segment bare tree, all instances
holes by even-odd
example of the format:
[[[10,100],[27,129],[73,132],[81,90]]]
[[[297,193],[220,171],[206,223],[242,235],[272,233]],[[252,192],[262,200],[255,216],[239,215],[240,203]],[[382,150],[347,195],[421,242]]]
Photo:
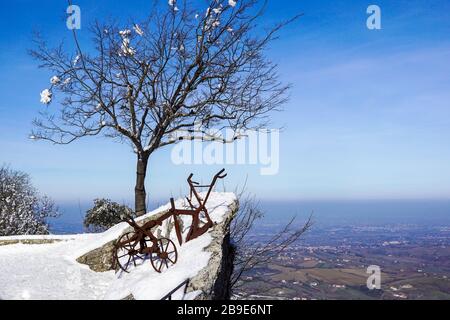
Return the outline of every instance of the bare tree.
[[[219,140],[219,134],[213,133],[230,127],[235,133],[235,137],[229,141],[220,139],[222,143],[231,143],[238,138],[244,130],[261,128],[266,125],[269,113],[280,108],[286,102],[289,86],[281,83],[276,72],[277,66],[265,58],[265,50],[270,42],[275,39],[277,31],[295,18],[281,23],[265,31],[257,29],[257,21],[263,14],[265,3],[258,9],[258,0],[213,0],[204,8],[198,9],[183,1],[172,1],[155,6],[146,21],[139,23],[131,22],[127,28],[115,23],[96,23],[90,28],[93,38],[93,47],[83,51],[74,30],[73,35],[76,51],[71,54],[66,52],[63,45],[50,49],[40,35],[35,38],[36,49],[31,50],[31,55],[41,62],[40,66],[52,71],[55,75],[51,80],[51,87],[41,92],[41,101],[48,105],[58,93],[59,108],[48,106],[34,122],[35,127],[30,138],[50,141],[56,144],[67,144],[86,136],[102,135],[130,144],[137,156],[135,194],[135,210],[138,216],[146,213],[146,199],[145,182],[149,157],[158,149],[185,139]]]
[[[242,276],[256,267],[263,265],[275,258],[292,244],[299,240],[304,233],[312,227],[312,214],[302,226],[295,226],[295,216],[278,231],[265,241],[256,244],[252,238],[250,233],[253,229],[256,222],[264,216],[263,212],[260,208],[258,203],[253,196],[247,195],[244,187],[238,195],[240,207],[237,216],[233,219],[230,232],[232,241],[235,248],[234,268],[230,283],[231,291],[235,290],[242,284],[241,280]]]

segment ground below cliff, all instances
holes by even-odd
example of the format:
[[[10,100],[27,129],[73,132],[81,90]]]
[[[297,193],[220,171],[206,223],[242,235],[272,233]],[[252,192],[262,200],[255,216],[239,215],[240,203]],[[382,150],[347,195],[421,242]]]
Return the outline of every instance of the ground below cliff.
[[[155,271],[148,260],[142,260],[127,273],[111,271],[111,249],[115,241],[125,232],[129,231],[129,226],[125,223],[118,224],[104,233],[93,234],[34,236],[0,237],[0,299],[160,299],[184,281],[189,280],[188,285],[174,293],[172,299],[202,299],[227,298],[229,276],[232,270],[232,250],[229,241],[229,226],[238,208],[236,196],[231,193],[213,193],[208,201],[207,206],[211,218],[215,224],[208,232],[197,238],[180,246],[176,240],[175,231],[170,221],[165,222],[156,232],[170,238],[177,244],[178,260],[174,265],[160,274]],[[168,204],[141,217],[137,221],[144,222],[169,210]],[[175,201],[177,207],[186,206],[183,199]],[[190,222],[184,218],[184,234]]]

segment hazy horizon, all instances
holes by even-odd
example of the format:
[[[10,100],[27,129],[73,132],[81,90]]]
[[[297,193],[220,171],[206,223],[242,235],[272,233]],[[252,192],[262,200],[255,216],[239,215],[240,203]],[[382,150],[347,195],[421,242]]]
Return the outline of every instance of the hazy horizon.
[[[431,200],[388,200],[326,201],[302,201],[298,200],[292,201],[274,201],[260,200],[260,207],[266,216],[256,224],[282,224],[287,222],[295,215],[298,223],[304,222],[312,213],[316,226],[323,227],[349,225],[375,225],[379,226],[403,224],[419,224],[423,226],[435,226],[439,225],[450,226],[450,200],[435,201]],[[83,232],[82,221],[87,209],[92,207],[94,203],[84,202],[80,203],[81,209],[76,201],[71,203],[58,203],[63,216],[51,220],[51,225],[55,233]],[[168,202],[161,201],[150,203],[150,211]]]

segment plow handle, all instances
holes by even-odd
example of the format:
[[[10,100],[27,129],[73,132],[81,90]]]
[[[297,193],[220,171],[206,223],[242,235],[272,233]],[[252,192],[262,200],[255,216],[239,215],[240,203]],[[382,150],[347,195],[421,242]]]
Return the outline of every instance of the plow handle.
[[[227,175],[227,173],[223,174],[225,172],[225,168],[224,168],[217,173],[216,174],[213,179],[213,183],[211,184],[212,186],[217,179],[222,179],[226,177]],[[191,173],[188,178],[187,180],[188,182],[189,183],[193,185],[199,185],[199,183],[200,182],[192,181],[193,173]]]
[[[225,172],[225,168],[224,168],[218,172],[215,177],[222,179],[226,177],[227,176],[226,172],[225,174],[221,174]]]
[[[199,185],[199,183],[194,181],[192,181],[193,173],[191,173],[188,178],[187,181],[192,184],[195,185]]]

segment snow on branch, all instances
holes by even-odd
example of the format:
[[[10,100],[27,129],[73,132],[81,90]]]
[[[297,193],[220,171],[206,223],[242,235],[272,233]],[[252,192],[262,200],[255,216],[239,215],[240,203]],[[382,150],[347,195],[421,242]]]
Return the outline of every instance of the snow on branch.
[[[180,129],[193,130],[195,122],[200,122],[208,128],[238,128],[253,129],[265,126],[270,122],[270,112],[279,110],[287,100],[289,86],[280,82],[276,67],[264,54],[268,44],[275,39],[277,31],[295,19],[288,20],[268,29],[260,29],[256,23],[263,13],[264,6],[258,9],[258,0],[215,0],[200,14],[199,8],[191,6],[189,2],[169,0],[168,5],[156,7],[146,20],[125,25],[96,22],[91,28],[93,41],[92,46],[83,51],[74,30],[73,38],[77,52],[67,52],[62,44],[50,50],[43,38],[37,37],[34,41],[36,48],[30,53],[43,67],[56,75],[51,78],[51,87],[41,92],[41,102],[46,105],[52,104],[52,108],[46,108],[34,122],[33,140],[46,140],[59,144],[66,144],[87,136],[103,135],[121,142],[127,142],[140,154],[149,155],[159,148],[169,143],[170,134]],[[216,138],[203,134],[192,138],[207,141]]]

